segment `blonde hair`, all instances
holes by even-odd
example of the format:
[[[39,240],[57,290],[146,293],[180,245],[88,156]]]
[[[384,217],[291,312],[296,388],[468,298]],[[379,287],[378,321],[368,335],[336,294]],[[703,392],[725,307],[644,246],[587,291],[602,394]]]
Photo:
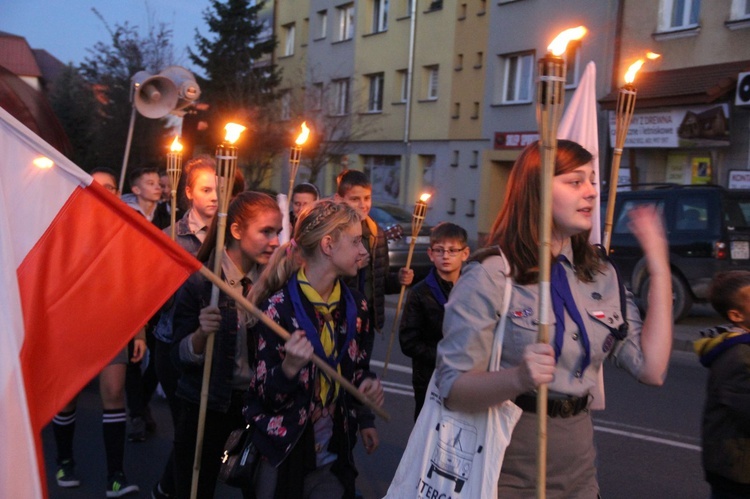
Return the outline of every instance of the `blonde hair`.
[[[324,237],[330,235],[336,242],[341,233],[353,224],[362,222],[358,212],[345,203],[335,201],[331,199],[324,199],[304,208],[295,226],[293,238],[275,251],[256,284],[252,288],[248,299],[258,306],[284,285],[301,266],[303,261],[314,256],[318,250],[321,241]]]

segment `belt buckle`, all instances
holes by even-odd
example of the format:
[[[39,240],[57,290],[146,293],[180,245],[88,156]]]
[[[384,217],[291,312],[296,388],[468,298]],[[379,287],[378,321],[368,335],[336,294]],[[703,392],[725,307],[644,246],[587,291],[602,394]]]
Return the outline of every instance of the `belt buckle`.
[[[575,408],[572,401],[569,398],[564,400],[560,401],[560,409],[559,411],[560,417],[565,418],[572,416],[574,414]]]

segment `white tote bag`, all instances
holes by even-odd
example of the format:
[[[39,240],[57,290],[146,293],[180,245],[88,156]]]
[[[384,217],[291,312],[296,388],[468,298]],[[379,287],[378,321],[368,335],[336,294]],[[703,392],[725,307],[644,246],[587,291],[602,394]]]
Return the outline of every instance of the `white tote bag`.
[[[428,387],[426,400],[412,431],[405,450],[385,497],[387,499],[413,499],[448,498],[487,499],[497,498],[497,485],[505,451],[510,441],[512,432],[522,413],[521,409],[509,400],[486,411],[467,413],[450,410],[444,406],[433,374]],[[490,371],[499,370],[503,339],[512,288],[512,280],[507,278],[501,319],[495,332],[494,345],[489,367]],[[509,268],[504,256],[505,269]]]

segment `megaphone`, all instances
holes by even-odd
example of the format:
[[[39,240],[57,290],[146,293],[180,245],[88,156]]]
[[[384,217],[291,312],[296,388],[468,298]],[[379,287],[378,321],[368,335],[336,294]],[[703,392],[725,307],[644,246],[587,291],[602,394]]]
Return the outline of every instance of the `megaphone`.
[[[175,107],[172,112],[175,114],[183,109],[197,100],[201,93],[199,85],[196,82],[191,72],[180,66],[169,66],[159,73],[159,75],[170,79],[175,85],[178,90],[178,99]]]
[[[178,88],[174,82],[165,76],[159,75],[152,75],[145,71],[139,71],[132,78],[132,82],[134,91],[133,102],[134,106],[140,114],[148,118],[155,119],[164,117],[174,109],[177,104],[179,96]]]

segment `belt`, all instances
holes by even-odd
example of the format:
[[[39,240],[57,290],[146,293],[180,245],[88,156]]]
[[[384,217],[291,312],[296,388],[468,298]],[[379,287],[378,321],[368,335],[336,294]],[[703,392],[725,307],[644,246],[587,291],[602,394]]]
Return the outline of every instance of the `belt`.
[[[560,417],[565,418],[576,415],[586,410],[588,405],[589,400],[588,396],[580,397],[570,397],[560,399],[548,399],[547,406],[547,413],[549,417]],[[521,394],[515,399],[515,403],[525,412],[536,413],[537,405],[537,396],[532,394]]]

